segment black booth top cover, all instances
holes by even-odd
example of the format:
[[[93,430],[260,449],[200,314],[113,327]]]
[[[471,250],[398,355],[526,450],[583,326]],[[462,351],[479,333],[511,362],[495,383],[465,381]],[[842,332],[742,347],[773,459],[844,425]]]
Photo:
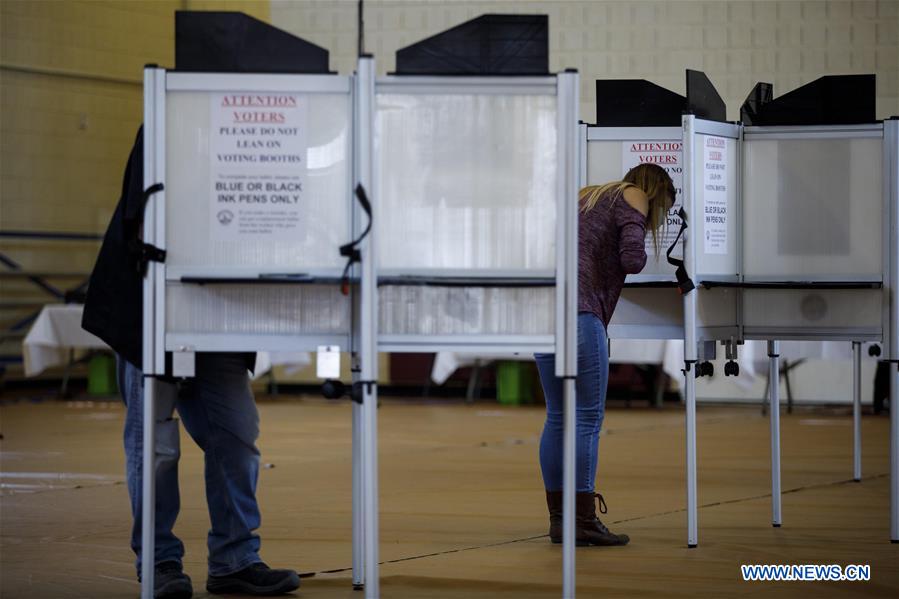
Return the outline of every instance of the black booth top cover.
[[[486,14],[396,51],[396,75],[548,75],[548,16],[542,15]]]
[[[596,126],[612,127],[681,126],[683,114],[688,113],[707,120],[726,121],[726,105],[704,72],[686,69],[686,97],[643,79],[596,79]]]
[[[193,11],[176,11],[175,22],[175,70],[201,72],[232,72],[329,74],[329,54],[327,50],[254,18],[239,12]]]
[[[613,127],[662,126],[680,126],[682,115],[686,105],[686,97],[643,79],[597,79],[596,84],[596,125]]]
[[[741,107],[741,119],[745,125],[770,126],[863,124],[876,122],[876,76],[872,74],[834,75],[821,77],[775,99],[773,85],[769,83],[757,83]]]

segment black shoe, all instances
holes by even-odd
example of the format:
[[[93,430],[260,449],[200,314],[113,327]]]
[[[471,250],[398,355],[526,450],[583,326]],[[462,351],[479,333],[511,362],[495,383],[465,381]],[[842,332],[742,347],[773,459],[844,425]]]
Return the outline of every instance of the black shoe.
[[[207,591],[214,594],[239,593],[261,596],[280,595],[297,589],[300,585],[299,575],[294,570],[282,569],[272,569],[262,562],[257,562],[239,571],[223,576],[209,576],[206,585]]]
[[[155,565],[154,570],[154,599],[190,599],[192,596],[192,590],[191,579],[183,572],[181,564],[175,561],[166,561]]]

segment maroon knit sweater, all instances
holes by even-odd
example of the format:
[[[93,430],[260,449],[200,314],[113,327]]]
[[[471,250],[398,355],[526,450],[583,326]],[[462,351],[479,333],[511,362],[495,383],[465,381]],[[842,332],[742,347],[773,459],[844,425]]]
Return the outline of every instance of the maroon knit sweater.
[[[640,211],[630,205],[621,194],[613,191],[601,197],[591,211],[579,213],[578,298],[578,311],[591,313],[599,317],[607,328],[623,287],[626,274],[637,273],[644,268],[647,258],[644,242],[646,231],[646,219]]]

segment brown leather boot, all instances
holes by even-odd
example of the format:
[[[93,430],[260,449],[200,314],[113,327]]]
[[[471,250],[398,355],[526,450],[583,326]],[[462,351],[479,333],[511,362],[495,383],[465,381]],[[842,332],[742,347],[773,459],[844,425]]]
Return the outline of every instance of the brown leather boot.
[[[550,521],[549,536],[552,543],[557,544],[562,543],[563,498],[563,491],[546,491],[546,498]]]
[[[607,513],[606,504],[601,494],[589,492],[578,492],[576,496],[576,546],[611,546],[626,545],[629,541],[629,536],[625,534],[615,534],[609,531],[596,515],[595,499],[598,499],[601,513]]]

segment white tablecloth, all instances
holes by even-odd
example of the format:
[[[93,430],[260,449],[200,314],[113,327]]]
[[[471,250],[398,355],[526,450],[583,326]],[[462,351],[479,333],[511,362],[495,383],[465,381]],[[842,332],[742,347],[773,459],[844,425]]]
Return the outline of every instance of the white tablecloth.
[[[269,372],[275,366],[286,366],[286,373],[288,376],[308,365],[312,363],[312,354],[309,352],[257,352],[255,372],[253,374],[254,379],[258,378]]]
[[[851,357],[851,342],[841,341],[780,341],[779,354],[782,359],[796,360],[801,358],[836,361],[849,361]],[[746,341],[744,346],[740,350],[742,355],[746,355],[748,359],[755,363],[756,367],[762,370],[768,368],[767,341]],[[868,347],[874,344],[864,343],[862,349],[862,359],[878,360],[878,358],[868,356]]]
[[[681,388],[683,361],[683,342],[674,340],[665,341],[612,339],[610,363],[659,364],[677,386]],[[501,360],[514,360],[531,361],[534,357],[528,353],[489,354],[471,353],[438,352],[432,368],[431,379],[435,384],[443,384],[457,369],[473,365],[477,362],[484,363]],[[781,359],[797,360],[801,358],[840,361],[849,361],[851,357],[851,342],[783,341],[779,344]],[[741,375],[733,379],[734,384],[741,386],[750,386],[758,374],[766,375],[768,366],[767,341],[748,341],[739,348],[738,359]],[[723,357],[725,348],[719,345],[717,351],[719,358]],[[868,357],[866,343],[862,353],[864,359],[876,359]]]
[[[679,382],[683,365],[683,341],[612,340],[611,346],[610,363],[636,363],[661,365],[667,374]],[[486,362],[501,360],[512,360],[533,361],[533,355],[529,353],[497,354],[438,352],[432,368],[431,379],[435,384],[442,384],[459,368],[470,366],[477,361]]]
[[[45,305],[23,341],[23,362],[26,376],[34,376],[51,367],[64,365],[68,362],[70,350],[97,349],[108,348],[104,342],[81,328],[83,305],[79,304]]]
[[[682,381],[683,355],[683,342],[674,340],[665,341],[643,340],[612,340],[610,362],[621,363],[659,364],[673,380],[679,387]],[[530,353],[494,354],[439,352],[436,356],[431,375],[432,381],[437,384],[443,384],[457,369],[472,365],[477,361],[484,363],[500,360],[534,360]],[[782,341],[780,345],[780,355],[782,359],[796,360],[801,358],[840,361],[848,361],[851,357],[851,344],[847,342],[815,342]],[[766,341],[747,341],[738,351],[741,376],[734,379],[735,384],[742,385],[750,384],[759,373],[766,374],[768,361]],[[716,350],[720,358],[724,355],[724,347],[719,345]],[[864,359],[869,359],[865,343],[862,354]]]
[[[35,376],[48,368],[65,365],[68,361],[71,350],[110,349],[103,341],[81,328],[83,304],[45,305],[23,341],[23,362],[26,376]],[[302,367],[312,362],[309,352],[258,352],[254,379],[268,372],[275,365],[291,365]]]

